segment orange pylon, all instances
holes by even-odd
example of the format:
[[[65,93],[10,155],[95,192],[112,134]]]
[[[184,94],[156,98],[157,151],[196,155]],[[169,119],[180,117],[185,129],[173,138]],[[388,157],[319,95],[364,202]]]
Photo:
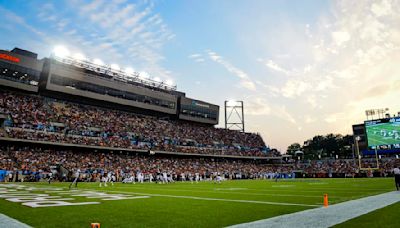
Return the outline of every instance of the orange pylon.
[[[100,228],[100,223],[91,223],[91,228]]]
[[[324,200],[323,201],[324,207],[328,207],[328,194],[324,194]]]

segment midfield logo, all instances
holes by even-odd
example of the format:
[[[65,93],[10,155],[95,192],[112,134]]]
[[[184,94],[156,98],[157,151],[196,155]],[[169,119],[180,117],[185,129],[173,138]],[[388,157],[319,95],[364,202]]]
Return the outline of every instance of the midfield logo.
[[[32,187],[23,185],[13,184],[0,184],[0,197],[8,201],[12,202],[21,203],[22,205],[34,208],[43,207],[68,206],[86,205],[95,204],[100,204],[102,203],[97,201],[91,202],[70,202],[75,200],[75,198],[68,198],[63,196],[74,197],[84,197],[87,199],[98,199],[102,201],[119,200],[140,199],[145,198],[149,198],[149,196],[135,196],[123,194],[111,194],[100,192],[93,191],[89,190],[64,190],[63,188],[43,187]],[[35,193],[39,191],[45,193]]]

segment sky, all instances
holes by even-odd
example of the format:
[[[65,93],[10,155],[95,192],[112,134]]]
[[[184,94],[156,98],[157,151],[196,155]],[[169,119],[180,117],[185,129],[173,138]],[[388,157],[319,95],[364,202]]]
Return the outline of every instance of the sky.
[[[267,0],[176,0],[172,1],[162,0],[64,0],[51,1],[33,0],[0,0],[0,49],[10,49],[18,47],[38,53],[40,58],[50,56],[55,46],[62,45],[68,48],[71,53],[82,53],[89,59],[98,58],[109,65],[115,63],[124,68],[130,67],[139,72],[146,71],[150,76],[174,81],[180,91],[185,92],[189,97],[220,105],[220,127],[224,126],[223,101],[232,99],[244,101],[246,131],[260,133],[267,145],[285,151],[288,145],[297,142],[301,144],[316,135],[332,133],[350,134],[352,124],[361,123],[366,119],[364,110],[378,108],[389,108],[392,115],[400,111],[400,1],[388,0],[379,1],[355,0],[332,1],[296,0],[289,1]]]

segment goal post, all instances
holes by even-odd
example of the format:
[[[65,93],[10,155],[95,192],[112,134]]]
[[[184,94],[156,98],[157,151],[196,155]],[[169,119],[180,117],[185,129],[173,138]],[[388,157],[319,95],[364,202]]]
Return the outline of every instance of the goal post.
[[[379,170],[379,161],[378,156],[377,147],[375,147],[375,157],[376,167],[362,167],[361,156],[359,150],[358,140],[356,138],[356,149],[358,160],[358,167],[360,171],[366,171]]]

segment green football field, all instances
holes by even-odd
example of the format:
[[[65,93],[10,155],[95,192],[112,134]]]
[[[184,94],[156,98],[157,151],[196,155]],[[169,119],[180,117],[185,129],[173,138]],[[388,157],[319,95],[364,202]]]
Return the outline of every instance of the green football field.
[[[34,227],[90,227],[90,223],[99,222],[102,228],[113,227],[221,227],[263,219],[304,210],[321,207],[323,203],[323,194],[328,193],[330,205],[337,203],[395,190],[393,180],[389,178],[374,178],[372,179],[309,179],[283,180],[276,182],[265,180],[226,181],[221,184],[215,184],[210,182],[159,184],[150,183],[138,184],[127,184],[117,183],[113,186],[99,188],[98,183],[79,183],[78,188],[68,189],[69,183],[38,183],[0,184],[0,213],[4,214]],[[398,212],[382,208],[383,212],[377,211],[349,221],[349,226],[367,221],[369,225],[363,227],[381,227],[382,222],[388,226],[399,227]],[[59,201],[75,204],[85,202],[94,204],[63,206],[47,206]],[[374,222],[368,216],[375,217],[374,213],[381,213],[386,216],[384,221]],[[399,208],[398,203],[388,207]],[[36,199],[39,203],[29,204]],[[340,225],[346,226],[346,223]]]
[[[369,126],[367,126],[367,130],[368,144],[369,146],[384,145],[389,145],[396,144],[400,143],[400,139],[396,139],[391,135],[387,134],[386,136],[380,135],[382,129],[388,133],[393,131],[397,131],[400,132],[400,128],[399,125],[397,125],[385,123],[386,124],[381,124]]]

